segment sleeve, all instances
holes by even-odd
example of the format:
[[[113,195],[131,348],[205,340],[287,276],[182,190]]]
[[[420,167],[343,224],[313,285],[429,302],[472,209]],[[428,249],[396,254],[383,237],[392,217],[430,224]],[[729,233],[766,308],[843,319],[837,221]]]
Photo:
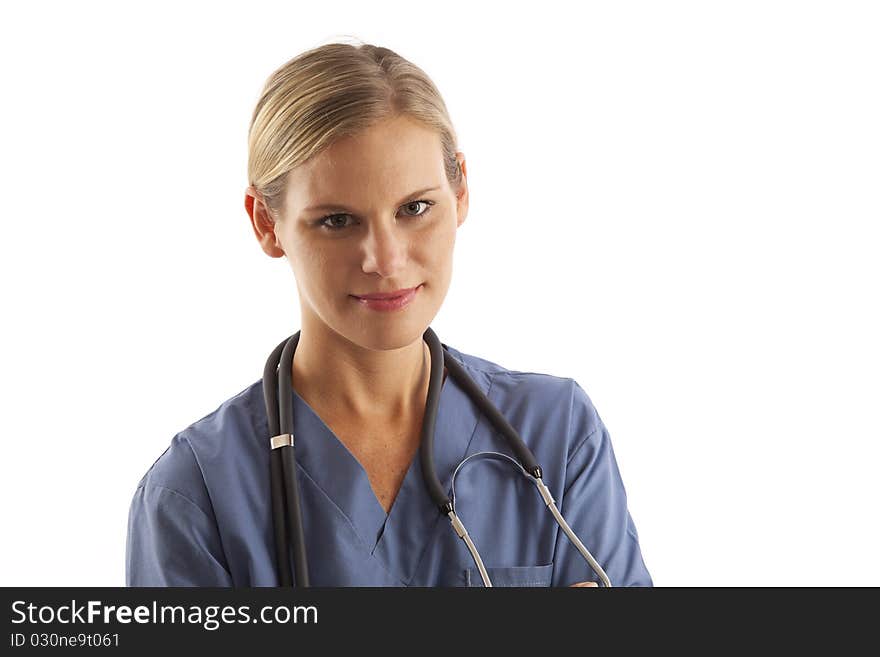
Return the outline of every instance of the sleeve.
[[[137,488],[130,506],[126,547],[126,586],[143,587],[232,587],[232,580],[227,568],[216,523],[205,511],[183,494],[163,486],[147,483]]]
[[[557,505],[561,513],[574,532],[605,572],[614,587],[649,587],[654,585],[642,557],[637,530],[627,507],[627,497],[608,431],[583,389],[575,381],[570,429],[573,448],[567,462],[564,493]],[[595,581],[601,584],[601,580],[561,528],[558,534],[554,562],[553,586],[566,586],[582,581]]]

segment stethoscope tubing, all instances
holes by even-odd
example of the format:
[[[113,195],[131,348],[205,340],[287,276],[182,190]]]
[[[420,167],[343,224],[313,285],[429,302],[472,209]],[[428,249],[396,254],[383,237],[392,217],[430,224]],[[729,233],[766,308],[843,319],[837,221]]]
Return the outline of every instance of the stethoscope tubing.
[[[293,427],[291,365],[300,334],[299,331],[278,345],[268,359],[264,370],[263,385],[267,409],[276,411],[267,413],[270,436],[276,437],[287,436],[287,443],[271,449],[270,458],[272,505],[277,567],[282,586],[292,586],[289,559],[288,531],[293,534],[294,577],[298,586],[309,587],[309,579],[302,516],[302,510],[295,455]],[[279,406],[278,399],[288,400]],[[279,377],[278,370],[288,374]]]
[[[272,509],[278,575],[282,586],[293,586],[289,563],[290,551],[288,531],[293,539],[294,578],[298,586],[309,586],[308,569],[302,518],[302,510],[294,448],[293,423],[293,396],[291,376],[293,359],[300,335],[299,331],[277,345],[264,366],[263,385],[271,442],[270,465]],[[428,392],[421,433],[420,460],[428,492],[440,512],[448,516],[453,528],[466,544],[486,586],[492,585],[482,560],[465,527],[455,513],[454,500],[447,496],[437,476],[433,455],[433,443],[444,365],[451,376],[503,436],[519,459],[519,468],[534,482],[556,521],[608,588],[612,584],[600,566],[564,520],[542,478],[542,471],[530,450],[515,430],[441,343],[429,326],[422,337],[429,347],[431,357]],[[279,406],[279,399],[286,401]]]

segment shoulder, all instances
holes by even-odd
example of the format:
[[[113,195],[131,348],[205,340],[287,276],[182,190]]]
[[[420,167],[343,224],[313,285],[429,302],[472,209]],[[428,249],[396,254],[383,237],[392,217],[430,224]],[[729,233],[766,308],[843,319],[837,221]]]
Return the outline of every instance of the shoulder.
[[[139,482],[137,488],[173,494],[186,499],[211,516],[211,503],[206,484],[205,470],[214,455],[229,451],[230,443],[250,440],[254,432],[252,405],[262,399],[261,380],[248,386],[220,404],[213,410],[174,435],[170,443],[149,468]],[[254,398],[259,392],[259,399]]]
[[[546,373],[515,369],[466,353],[444,344],[452,356],[465,367],[470,375],[482,378],[484,384],[482,388],[510,421],[529,426],[553,426],[567,437],[568,454],[573,453],[580,445],[600,428],[602,421],[590,397],[581,385],[573,378]]]

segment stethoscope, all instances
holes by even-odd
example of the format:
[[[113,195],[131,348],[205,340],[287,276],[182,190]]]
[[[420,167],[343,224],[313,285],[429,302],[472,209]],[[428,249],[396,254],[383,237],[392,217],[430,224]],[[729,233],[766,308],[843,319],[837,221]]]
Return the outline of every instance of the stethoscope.
[[[508,459],[529,479],[533,482],[556,521],[606,587],[613,586],[606,574],[563,518],[542,478],[542,471],[531,452],[517,433],[441,343],[430,326],[422,336],[429,347],[431,362],[428,392],[421,433],[420,458],[423,475],[430,495],[442,514],[447,515],[456,534],[465,542],[486,587],[492,586],[481,557],[462,522],[455,513],[454,492],[454,476],[465,462],[478,454],[471,455],[461,462],[452,477],[452,500],[447,496],[436,474],[433,456],[433,440],[443,374],[443,364],[458,384],[503,435],[518,458],[519,464],[507,455],[494,452],[478,453]],[[270,436],[271,452],[270,461],[272,508],[278,573],[282,586],[292,586],[289,556],[291,551],[287,530],[291,531],[295,580],[298,586],[309,586],[309,580],[294,448],[291,367],[300,335],[299,331],[278,344],[269,357],[264,368],[263,386]],[[278,399],[288,400],[279,409]],[[286,374],[279,377],[279,369]]]

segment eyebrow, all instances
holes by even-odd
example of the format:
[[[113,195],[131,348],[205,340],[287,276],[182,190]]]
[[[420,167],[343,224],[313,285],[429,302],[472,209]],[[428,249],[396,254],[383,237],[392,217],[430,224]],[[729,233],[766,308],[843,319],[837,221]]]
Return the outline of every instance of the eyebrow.
[[[346,212],[356,212],[339,204],[326,203],[326,204],[315,205],[305,209],[304,212],[310,212],[320,210],[340,210]],[[435,191],[441,189],[440,185],[419,190],[418,190],[409,194],[398,202],[398,205],[402,205],[408,200],[414,197],[431,191]]]

